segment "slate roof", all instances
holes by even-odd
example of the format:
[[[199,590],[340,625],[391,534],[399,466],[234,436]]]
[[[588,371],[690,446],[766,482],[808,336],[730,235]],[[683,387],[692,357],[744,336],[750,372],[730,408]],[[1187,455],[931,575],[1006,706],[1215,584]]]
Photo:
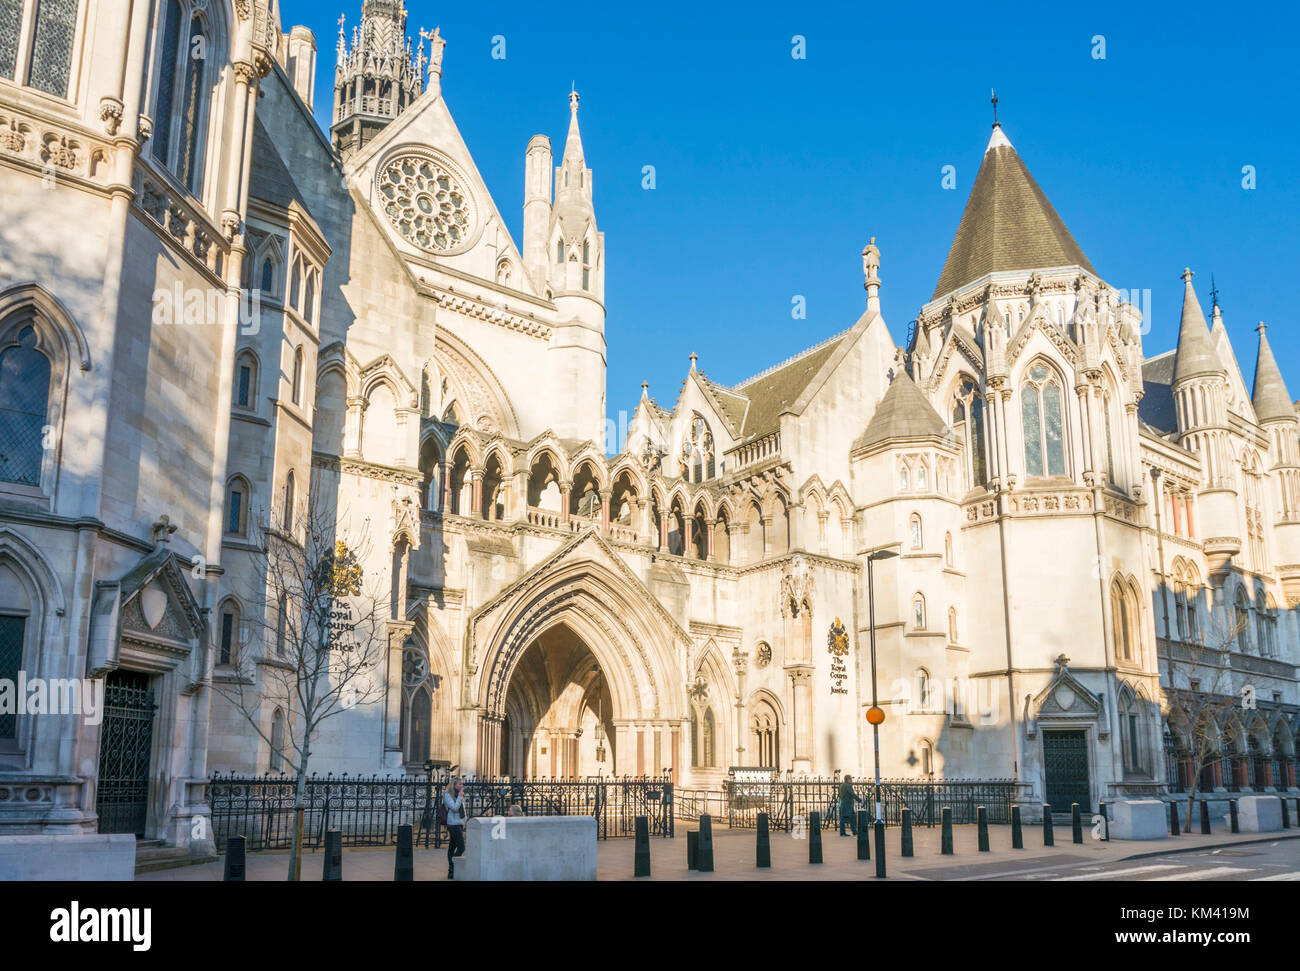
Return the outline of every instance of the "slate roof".
[[[933,300],[989,273],[1077,265],[1095,274],[1093,267],[1006,137],[996,128],[983,160],[932,298]]]
[[[1259,327],[1260,337],[1252,400],[1257,419],[1261,421],[1274,418],[1289,418],[1295,415],[1294,408],[1277,364],[1266,337],[1263,323]]]
[[[1138,407],[1139,419],[1156,431],[1162,434],[1177,432],[1177,415],[1171,387],[1175,360],[1175,351],[1168,351],[1162,354],[1144,361],[1142,367],[1144,393]]]
[[[286,209],[290,202],[296,202],[310,214],[310,210],[303,195],[275,146],[273,141],[260,120],[255,119],[252,161],[249,178],[249,195],[267,203]]]
[[[853,451],[889,440],[903,440],[944,434],[947,427],[944,421],[906,372],[899,371],[877,407],[863,435],[854,442]]]
[[[744,441],[779,430],[779,415],[794,404],[846,336],[846,332],[832,338],[769,370],[753,377],[732,389],[732,394],[741,394],[750,400],[745,412],[739,440]]]

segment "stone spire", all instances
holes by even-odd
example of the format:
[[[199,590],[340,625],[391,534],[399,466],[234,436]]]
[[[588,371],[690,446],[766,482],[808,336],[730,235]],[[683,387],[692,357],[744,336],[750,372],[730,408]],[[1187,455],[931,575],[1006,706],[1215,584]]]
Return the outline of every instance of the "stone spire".
[[[593,212],[590,170],[586,167],[578,120],[579,94],[575,90],[571,91],[569,98],[571,114],[562,160],[556,175],[556,208],[580,211],[583,215]]]
[[[1186,267],[1182,276],[1185,283],[1185,288],[1173,379],[1174,384],[1204,374],[1223,373],[1225,369],[1214,348],[1206,321],[1192,285],[1193,271]]]
[[[1259,345],[1252,400],[1257,420],[1282,419],[1294,418],[1295,414],[1291,399],[1265,334],[1266,327],[1262,320],[1257,327],[1259,335]]]

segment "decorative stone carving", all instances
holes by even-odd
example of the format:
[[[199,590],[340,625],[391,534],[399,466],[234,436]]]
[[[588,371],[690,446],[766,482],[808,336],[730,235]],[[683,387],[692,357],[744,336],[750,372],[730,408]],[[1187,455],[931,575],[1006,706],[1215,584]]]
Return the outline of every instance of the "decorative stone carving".
[[[475,227],[475,207],[471,196],[463,186],[460,177],[448,164],[433,156],[407,155],[392,159],[376,177],[376,191],[383,201],[384,211],[397,231],[409,242],[427,252],[445,254],[460,252],[465,248]]]
[[[798,617],[804,609],[811,611],[813,607],[814,579],[809,569],[807,560],[803,556],[795,555],[784,565],[781,581],[781,592],[782,616]]]
[[[123,115],[123,104],[121,100],[107,95],[101,99],[99,107],[99,117],[108,135],[115,136],[119,129]]]

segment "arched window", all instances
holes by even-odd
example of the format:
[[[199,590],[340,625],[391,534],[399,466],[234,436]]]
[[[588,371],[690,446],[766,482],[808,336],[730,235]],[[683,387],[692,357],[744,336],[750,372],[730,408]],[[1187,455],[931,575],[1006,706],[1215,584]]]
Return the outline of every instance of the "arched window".
[[[1120,691],[1118,702],[1120,720],[1122,755],[1125,772],[1136,774],[1144,774],[1151,771],[1146,755],[1143,703],[1126,685]]]
[[[1022,423],[1024,439],[1026,474],[1031,477],[1066,475],[1063,404],[1061,385],[1053,372],[1043,364],[1036,364],[1029,369],[1027,380],[1021,390]]]
[[[933,776],[935,769],[933,743],[927,739],[922,739],[918,745],[919,753],[918,768],[921,774],[928,777]]]
[[[260,284],[260,288],[263,294],[270,295],[274,292],[275,274],[275,264],[272,256],[268,254],[264,259],[262,263]]]
[[[716,476],[714,439],[707,421],[697,413],[693,413],[691,424],[683,439],[680,466],[680,476],[693,483],[698,483]]]
[[[918,630],[922,630],[926,629],[926,608],[924,595],[918,592],[913,599],[913,618],[914,628]]]
[[[971,487],[984,485],[986,481],[985,446],[983,400],[979,395],[976,383],[971,378],[962,378],[955,392],[952,415],[952,427],[955,438],[964,446],[967,479]]]
[[[780,763],[780,737],[779,720],[775,709],[766,698],[761,698],[754,704],[751,720],[751,729],[753,737],[753,751],[748,755],[753,765],[766,768],[778,768]],[[761,644],[759,658],[763,657]]]
[[[1106,469],[1108,483],[1113,485],[1118,477],[1113,440],[1113,423],[1111,399],[1109,392],[1105,392],[1103,396],[1103,414],[1104,436],[1106,455]]]
[[[237,602],[232,598],[228,598],[222,604],[219,614],[218,647],[217,664],[224,666],[235,666],[238,662],[238,654],[241,641],[241,612]]]
[[[304,353],[301,345],[295,349],[291,381],[291,399],[294,405],[301,405],[301,399],[304,359]]]
[[[284,772],[284,715],[282,709],[277,707],[272,716],[270,736],[270,747],[269,770],[273,772]]]
[[[1114,628],[1115,651],[1119,660],[1134,661],[1136,643],[1135,608],[1123,584],[1117,579],[1112,582],[1111,591],[1112,621]]]
[[[153,148],[155,158],[170,169],[191,193],[200,195],[203,179],[203,134],[206,128],[211,89],[215,78],[208,75],[208,65],[217,59],[209,55],[211,40],[201,15],[189,16],[180,0],[168,0],[164,8],[155,98]]]
[[[954,566],[953,542],[951,531],[945,534],[945,565],[950,568]]]
[[[1235,597],[1234,610],[1234,625],[1237,637],[1238,649],[1243,653],[1248,653],[1251,647],[1250,636],[1250,615],[1249,602],[1244,586],[1238,586]]]
[[[287,299],[290,306],[301,312],[302,275],[303,263],[300,256],[294,259],[290,279],[290,285]]]
[[[556,264],[563,264],[564,260],[564,244],[563,240],[557,240],[556,245]]]
[[[284,532],[291,533],[293,528],[296,502],[296,480],[294,471],[290,470],[287,475],[285,484],[282,526]]]
[[[917,491],[923,492],[928,490],[928,465],[923,461],[918,465],[916,479],[916,485]]]
[[[251,409],[255,408],[257,390],[257,365],[256,358],[250,350],[243,350],[237,357],[234,387],[234,405],[241,408]]]
[[[302,315],[307,324],[315,325],[315,300],[317,284],[317,273],[313,268],[307,276],[304,287]]]
[[[284,657],[287,651],[289,634],[288,599],[288,592],[282,590],[277,596],[276,611],[275,652],[277,657]]]
[[[950,607],[948,611],[948,639],[950,644],[958,644],[957,612],[955,607]]]
[[[585,290],[590,290],[590,271],[591,267],[590,254],[590,246],[589,241],[584,240],[582,248],[582,288]]]
[[[703,745],[703,765],[707,767],[716,767],[716,723],[714,714],[711,707],[705,709],[704,718]]]
[[[702,768],[710,768],[716,766],[716,721],[711,707],[705,707],[702,714],[697,710],[693,710],[691,720],[692,766]]]
[[[242,477],[236,477],[230,481],[227,491],[225,515],[225,531],[227,535],[241,537],[246,536],[250,495],[247,483]]]
[[[16,345],[11,345],[0,352],[0,480],[35,487],[40,487],[47,434],[46,430],[51,382],[51,362],[37,347],[37,336],[33,327],[27,326],[18,333]]]
[[[921,549],[923,537],[921,517],[916,512],[910,515],[909,527],[910,543],[912,549]]]
[[[930,712],[932,705],[932,680],[928,670],[922,667],[917,669],[914,674],[914,702],[913,711],[918,712]]]
[[[910,473],[907,464],[900,464],[899,469],[899,492],[906,492],[910,490]]]

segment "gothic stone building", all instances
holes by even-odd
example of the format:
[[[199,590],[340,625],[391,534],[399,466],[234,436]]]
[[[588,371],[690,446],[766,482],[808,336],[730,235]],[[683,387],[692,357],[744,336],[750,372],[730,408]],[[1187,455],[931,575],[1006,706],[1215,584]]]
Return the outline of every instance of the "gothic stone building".
[[[1159,793],[1176,782],[1189,728],[1172,716],[1171,693],[1206,689],[1170,662],[1227,623],[1228,694],[1248,686],[1258,704],[1225,717],[1208,782],[1220,787],[1293,788],[1300,600],[1300,460],[1297,415],[1261,329],[1253,387],[1247,388],[1216,303],[1207,325],[1188,271],[1178,347],[1147,358],[1139,313],[1100,278],[999,127],[995,128],[938,284],[901,349],[881,314],[879,248],[864,249],[866,311],[843,331],[745,381],[724,385],[692,362],[674,399],[662,406],[644,389],[625,443],[606,431],[605,243],[573,93],[561,155],[539,134],[524,149],[523,236],[513,238],[441,93],[444,39],[422,32],[413,48],[402,0],[364,0],[359,26],[339,32],[329,133],[312,118],[317,43],[304,27],[283,28],[273,0],[9,0],[0,6],[0,606],[0,679],[102,678],[112,706],[101,724],[75,714],[0,713],[0,832],[130,832],[203,849],[203,781],[209,772],[285,769],[284,730],[300,713],[258,693],[284,660],[266,622],[264,532],[305,498],[335,508],[340,532],[364,521],[373,540],[361,567],[392,590],[377,697],[326,722],[311,764],[318,771],[399,774],[433,760],[473,773],[542,776],[669,773],[681,786],[713,786],[735,765],[821,775],[870,770],[870,632],[874,616],[886,776],[1018,779],[1026,805]],[[252,701],[255,731],[221,691],[236,682]]]

